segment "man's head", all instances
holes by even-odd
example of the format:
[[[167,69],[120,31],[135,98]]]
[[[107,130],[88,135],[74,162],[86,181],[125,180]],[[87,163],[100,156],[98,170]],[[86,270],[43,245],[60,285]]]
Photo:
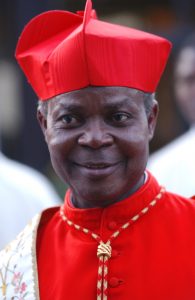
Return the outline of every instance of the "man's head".
[[[192,124],[195,123],[195,35],[193,34],[185,40],[181,47],[176,59],[174,71],[175,82],[174,84],[176,100],[181,112],[188,123]]]
[[[119,87],[88,87],[83,89],[63,94],[54,98],[48,102],[47,107],[41,105],[38,110],[38,116],[50,153],[53,166],[56,172],[63,181],[68,183],[71,187],[76,201],[76,206],[103,206],[120,200],[129,192],[135,191],[141,183],[148,156],[148,144],[153,135],[158,110],[156,102],[152,96],[131,88]]]
[[[57,174],[71,186],[77,206],[104,206],[120,200],[127,194],[132,193],[143,183],[144,173],[148,155],[148,144],[153,135],[157,117],[158,107],[153,95],[166,63],[171,46],[167,40],[142,31],[102,22],[96,19],[95,13],[91,8],[91,1],[87,0],[86,8],[84,13],[73,14],[66,12],[49,12],[41,15],[32,20],[24,30],[19,41],[16,52],[17,59],[27,77],[41,101],[47,103],[39,106],[38,116],[50,153],[52,163]]]

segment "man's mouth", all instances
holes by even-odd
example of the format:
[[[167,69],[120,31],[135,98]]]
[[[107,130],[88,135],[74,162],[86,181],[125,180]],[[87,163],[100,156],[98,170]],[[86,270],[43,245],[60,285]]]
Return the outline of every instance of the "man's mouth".
[[[107,168],[115,164],[101,163],[85,163],[87,164],[83,164],[82,166],[90,169],[102,169]]]
[[[110,176],[116,169],[119,163],[119,162],[112,163],[104,162],[86,162],[82,163],[75,163],[75,165],[79,168],[83,175],[84,176],[95,178],[100,178]]]

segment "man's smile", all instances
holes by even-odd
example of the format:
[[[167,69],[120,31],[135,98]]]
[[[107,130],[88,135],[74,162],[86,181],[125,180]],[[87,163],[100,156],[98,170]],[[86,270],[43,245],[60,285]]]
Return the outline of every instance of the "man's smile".
[[[80,171],[81,171],[83,176],[101,178],[99,177],[104,177],[112,175],[113,173],[117,168],[121,162],[110,163],[104,162],[86,162],[82,163],[74,163],[76,167],[78,167]]]
[[[112,165],[104,163],[88,163],[81,166],[91,169],[102,169],[112,166]]]

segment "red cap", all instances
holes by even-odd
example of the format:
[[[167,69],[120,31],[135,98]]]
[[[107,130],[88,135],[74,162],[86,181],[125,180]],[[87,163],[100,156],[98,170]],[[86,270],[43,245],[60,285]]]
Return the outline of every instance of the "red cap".
[[[65,11],[49,11],[39,15],[31,20],[24,29],[20,37],[16,50],[16,57],[28,80],[40,100],[46,100],[54,96],[67,92],[80,89],[89,86],[123,86],[137,89],[147,92],[154,92],[156,88],[166,64],[171,47],[171,43],[167,40],[158,36],[134,29],[97,20],[95,12],[92,8],[91,0],[87,0],[84,15],[81,11],[76,14]]]

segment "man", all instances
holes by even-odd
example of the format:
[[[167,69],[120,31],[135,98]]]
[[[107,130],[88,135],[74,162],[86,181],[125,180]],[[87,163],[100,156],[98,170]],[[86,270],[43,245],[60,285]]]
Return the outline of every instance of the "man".
[[[174,80],[175,98],[178,106],[185,119],[190,126],[188,131],[152,155],[151,155],[148,166],[151,171],[161,183],[165,185],[170,191],[189,197],[195,194],[195,155],[194,157],[195,149],[195,36],[194,34],[186,38],[181,47],[176,59],[174,71]]]
[[[170,49],[170,44],[167,40],[144,32],[99,21],[91,7],[91,2],[87,1],[85,13],[73,14],[68,12],[54,11],[43,14],[32,20],[27,26],[21,36],[16,51],[16,57],[39,98],[38,118],[50,151],[52,164],[59,177],[70,185],[63,207],[45,211],[41,216],[37,216],[16,241],[1,254],[2,266],[2,297],[16,298],[20,295],[25,299],[94,299],[127,299],[144,300],[148,299],[169,300],[192,300],[195,296],[195,261],[194,257],[195,239],[193,234],[195,221],[195,205],[193,200],[167,193],[145,169],[148,155],[148,144],[153,135],[158,111],[158,107],[153,95],[166,63]]]
[[[59,197],[50,183],[44,176],[35,170],[29,167],[12,160],[4,156],[0,150],[0,221],[1,219],[0,228],[0,250],[7,245],[24,227],[32,218],[37,213],[48,207],[54,206],[60,203]]]

